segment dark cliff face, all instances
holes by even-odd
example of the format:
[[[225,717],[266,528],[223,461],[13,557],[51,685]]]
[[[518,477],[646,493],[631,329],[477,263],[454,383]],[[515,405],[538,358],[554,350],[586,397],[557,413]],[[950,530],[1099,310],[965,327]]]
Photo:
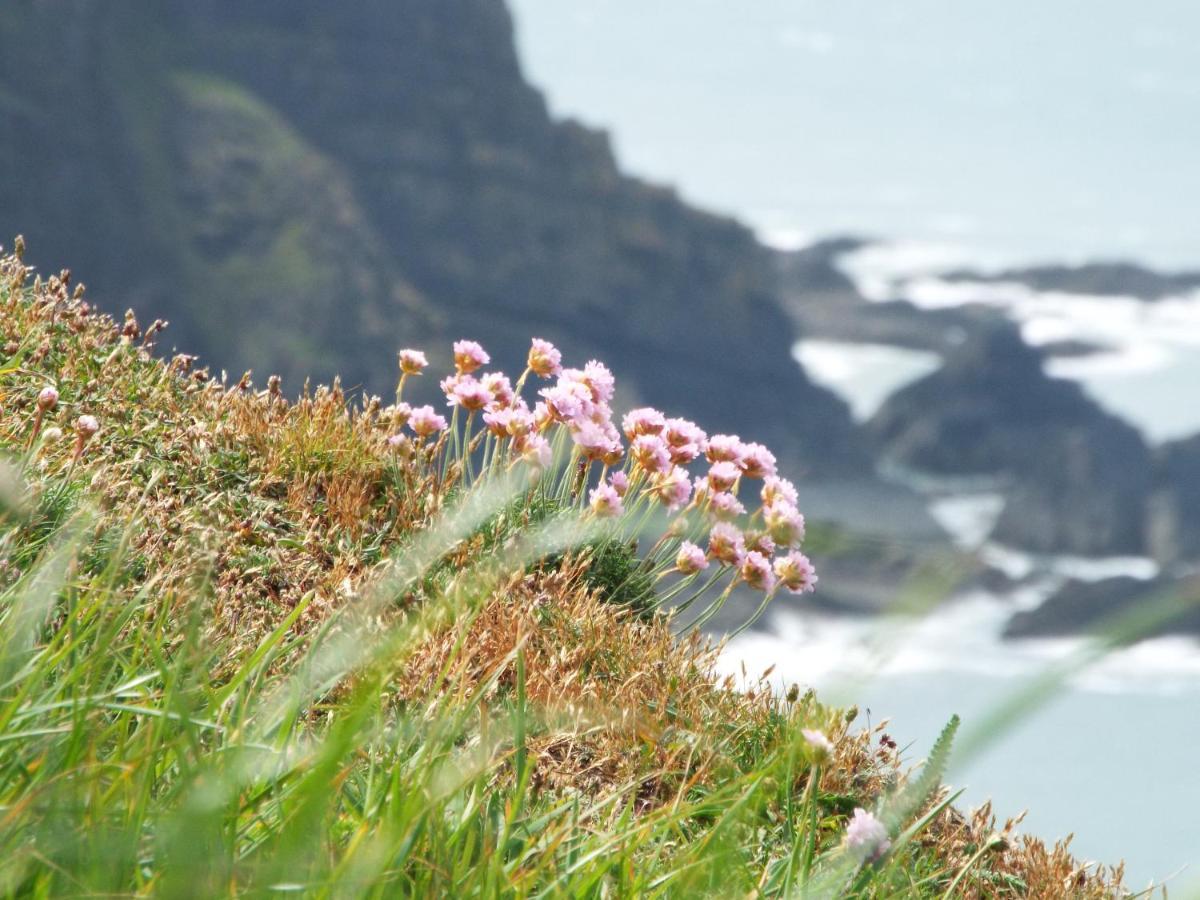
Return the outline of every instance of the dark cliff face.
[[[499,362],[516,369],[531,333],[558,340],[574,358],[601,357],[618,372],[628,402],[653,402],[696,417],[711,427],[771,442],[796,471],[865,473],[869,461],[843,403],[810,383],[789,357],[793,331],[776,304],[773,262],[743,226],[687,207],[672,192],[620,175],[604,134],[550,119],[543,98],[521,76],[508,12],[499,0],[364,0],[335,4],[310,0],[176,0],[139,6],[71,0],[17,0],[0,11],[0,163],[21,175],[0,185],[0,234],[26,233],[35,261],[52,268],[69,262],[108,305],[173,319],[173,341],[224,368],[280,372],[295,388],[302,375],[342,376],[381,394],[390,389],[395,348],[468,336],[481,338]],[[44,58],[66,47],[62,68]]]

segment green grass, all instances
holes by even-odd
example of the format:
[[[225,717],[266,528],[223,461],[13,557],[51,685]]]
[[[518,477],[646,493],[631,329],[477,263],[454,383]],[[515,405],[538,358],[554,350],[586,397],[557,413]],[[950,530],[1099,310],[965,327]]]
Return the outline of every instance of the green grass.
[[[49,282],[32,286],[16,257],[0,266],[0,725],[0,891],[11,896],[825,897],[1060,896],[1108,897],[1118,893],[1119,873],[1084,871],[1068,852],[956,810],[942,779],[958,725],[953,718],[925,764],[913,771],[872,730],[854,730],[855,712],[824,707],[811,692],[776,696],[764,682],[739,691],[714,675],[715,650],[646,600],[671,543],[637,554],[639,532],[620,534],[585,514],[570,491],[571,464],[536,479],[494,466],[472,481],[463,475],[465,459],[392,452],[382,412],[351,407],[336,386],[291,402],[196,377],[180,362],[160,363]],[[864,862],[843,841],[856,807],[874,811],[889,829],[891,849]],[[60,407],[35,436],[33,399],[47,382],[59,386]],[[75,455],[69,425],[80,412],[98,416],[103,430]],[[836,745],[826,756],[800,730],[819,729]]]

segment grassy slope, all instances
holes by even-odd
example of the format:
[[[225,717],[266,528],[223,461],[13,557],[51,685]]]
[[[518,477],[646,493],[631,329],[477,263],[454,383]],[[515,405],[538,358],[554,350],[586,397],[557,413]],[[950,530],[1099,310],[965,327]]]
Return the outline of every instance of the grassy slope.
[[[352,409],[335,386],[290,403],[270,392],[214,383],[183,359],[160,363],[141,348],[140,330],[88,314],[57,280],[32,286],[16,257],[0,262],[0,451],[9,461],[0,492],[0,889],[11,893],[208,895],[256,893],[287,885],[317,895],[564,896],[777,896],[796,891],[810,870],[814,892],[875,896],[1112,896],[1120,874],[1084,871],[1066,850],[995,827],[986,810],[968,819],[941,803],[936,762],[906,788],[897,753],[877,733],[849,732],[854,713],[824,708],[809,694],[780,701],[764,688],[741,693],[712,675],[713,651],[694,637],[677,640],[666,617],[639,617],[610,602],[585,553],[546,566],[533,536],[559,541],[521,494],[470,502],[454,495],[421,460],[390,453],[376,405]],[[861,867],[839,847],[848,816],[856,805],[880,810],[897,840],[884,860]],[[800,727],[821,728],[836,740],[836,753],[822,767],[798,735]],[[73,424],[80,414],[96,415],[102,429],[75,462]],[[62,393],[58,407],[33,435],[37,392],[50,383]]]

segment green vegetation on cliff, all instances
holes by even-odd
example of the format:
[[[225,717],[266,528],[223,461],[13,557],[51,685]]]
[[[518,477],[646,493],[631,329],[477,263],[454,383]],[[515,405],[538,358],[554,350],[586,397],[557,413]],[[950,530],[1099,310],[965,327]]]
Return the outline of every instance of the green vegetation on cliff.
[[[214,382],[184,357],[159,362],[145,349],[156,329],[94,315],[60,277],[31,283],[19,258],[0,260],[0,745],[0,890],[12,895],[227,896],[296,892],[317,896],[1115,896],[1121,876],[1083,868],[1067,852],[995,825],[986,809],[964,818],[939,783],[955,722],[914,777],[905,777],[898,750],[880,729],[853,731],[854,712],[825,708],[809,693],[776,697],[764,684],[743,692],[713,675],[714,650],[663,613],[637,613],[612,597],[641,557],[589,552],[586,519],[544,512],[549,473],[536,482],[468,477],[467,456],[435,467],[424,443],[391,441],[396,425],[374,404],[352,407],[335,385],[288,402],[276,388]]]

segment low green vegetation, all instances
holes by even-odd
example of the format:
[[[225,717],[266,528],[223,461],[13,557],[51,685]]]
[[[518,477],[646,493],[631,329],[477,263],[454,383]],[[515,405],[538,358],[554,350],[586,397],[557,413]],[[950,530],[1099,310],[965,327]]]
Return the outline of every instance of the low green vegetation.
[[[927,760],[910,768],[883,730],[855,728],[856,711],[829,708],[799,688],[779,697],[762,680],[740,690],[714,674],[715,650],[660,604],[654,565],[664,541],[619,535],[567,488],[575,469],[503,467],[496,446],[438,456],[425,443],[395,440],[395,423],[374,399],[351,405],[336,385],[287,401],[277,385],[222,384],[182,356],[161,362],[148,351],[156,329],[96,316],[60,277],[33,281],[17,255],[0,260],[0,891],[13,896],[105,896],[786,897],[1106,897],[1122,895],[1120,871],[1097,871],[982,811],[962,815],[941,780],[958,723],[952,718]]]

